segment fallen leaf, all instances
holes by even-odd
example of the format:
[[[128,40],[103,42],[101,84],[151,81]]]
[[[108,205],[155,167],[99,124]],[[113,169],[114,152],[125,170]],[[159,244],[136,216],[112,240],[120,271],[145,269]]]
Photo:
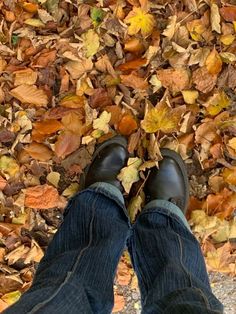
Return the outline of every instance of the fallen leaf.
[[[19,300],[21,296],[21,292],[17,290],[18,291],[10,292],[6,294],[1,297],[1,300],[5,302],[9,305],[11,305],[18,301]]]
[[[99,117],[93,121],[93,127],[95,130],[99,130],[105,133],[105,134],[109,132],[109,122],[111,118],[111,113],[106,112],[108,111],[103,111]]]
[[[220,56],[223,62],[228,64],[232,63],[236,61],[236,55],[232,53],[226,52],[222,52],[221,51]]]
[[[190,90],[183,90],[182,93],[185,103],[190,104],[195,104],[196,101],[199,96],[199,92],[198,91]]]
[[[130,219],[132,223],[135,221],[136,215],[137,215],[139,211],[140,212],[142,207],[141,207],[143,203],[143,200],[141,196],[140,195],[133,197],[130,201],[128,207],[128,211]]]
[[[66,70],[69,72],[73,80],[74,79],[78,79],[84,74],[91,71],[93,68],[93,61],[92,63],[91,59],[84,59],[86,60],[76,61],[68,61],[65,65]]]
[[[114,105],[110,106],[106,106],[105,109],[108,113],[111,113],[111,118],[109,122],[110,126],[113,126],[119,123],[122,117],[122,112],[121,107]]]
[[[24,148],[27,153],[33,158],[40,161],[46,161],[50,160],[53,154],[53,153],[46,145],[34,142]]]
[[[216,3],[211,3],[210,9],[211,11],[211,26],[213,31],[215,31],[220,34],[221,32],[221,24],[220,26],[221,19],[218,6]]]
[[[223,173],[222,171],[222,176],[225,182],[229,184],[236,185],[236,167],[234,167],[230,169],[224,168]]]
[[[175,15],[170,17],[169,18],[169,22],[166,28],[163,32],[162,34],[168,38],[170,41],[174,35],[175,34],[177,29],[180,25],[181,24],[177,23],[177,16]]]
[[[63,191],[62,195],[69,198],[75,195],[79,190],[79,184],[77,183],[72,183]]]
[[[53,171],[49,173],[46,178],[48,182],[52,184],[54,187],[58,188],[58,184],[60,180],[60,173]]]
[[[201,67],[194,71],[192,76],[192,80],[195,85],[197,90],[201,91],[203,93],[207,93],[211,91],[214,87],[216,85],[217,79],[217,74],[211,75],[208,71],[206,67]]]
[[[37,72],[35,72],[31,69],[25,69],[23,70],[22,70],[14,72],[15,77],[14,84],[16,86],[23,85],[21,84],[34,85],[36,83],[38,75],[37,76]]]
[[[215,48],[214,48],[207,58],[206,61],[206,67],[208,71],[211,75],[216,75],[220,73],[222,69],[222,63],[223,65],[221,58],[219,54],[216,50]]]
[[[10,91],[10,94],[14,97],[21,101],[24,104],[32,104],[39,107],[46,107],[48,103],[48,98],[46,94],[43,90],[38,89],[35,85],[30,85],[22,84],[24,85],[20,85]]]
[[[107,90],[103,88],[97,88],[99,89],[94,89],[92,94],[90,97],[90,102],[89,102],[91,107],[94,108],[103,108],[112,104],[112,100],[110,96],[108,94]]]
[[[220,41],[225,45],[227,46],[231,45],[234,41],[235,39],[235,35],[229,34],[225,35],[223,35],[220,37]]]
[[[81,136],[83,132],[83,125],[81,121],[81,117],[75,112],[69,112],[68,114],[63,117],[61,121],[65,128],[70,131],[78,135],[79,136]]]
[[[231,271],[230,267],[229,266],[229,260],[231,257],[230,253],[231,249],[231,248],[228,242],[221,247],[212,252],[207,252],[206,261],[207,266],[209,270],[214,271],[225,273],[230,273]]]
[[[122,168],[118,176],[117,175],[118,180],[120,180],[124,189],[126,193],[129,193],[133,183],[139,181],[139,174],[138,169],[141,164],[142,164],[142,160],[141,159],[136,157],[137,158],[129,158],[127,165],[127,167]]]
[[[234,22],[236,19],[236,6],[232,6],[226,7],[227,6],[220,8],[220,13],[225,20],[225,21],[230,22]]]
[[[129,12],[125,19],[125,23],[130,24],[128,28],[128,34],[130,35],[134,35],[138,33],[140,31],[143,36],[146,37],[150,35],[155,25],[155,21],[153,15],[152,15],[148,13],[144,10],[142,8],[134,7],[132,11]]]
[[[140,39],[136,38],[133,38],[129,40],[125,43],[124,50],[135,53],[140,52],[144,49],[144,47]]]
[[[125,305],[125,301],[123,296],[122,295],[114,294],[114,306],[112,312],[113,313],[119,312],[122,311]]]
[[[142,90],[146,90],[148,87],[148,82],[143,78],[139,76],[134,72],[131,73],[127,75],[120,75],[121,81],[123,85],[130,87],[134,89]]]
[[[0,178],[0,191],[1,191],[6,187],[7,183],[7,182],[1,175]]]
[[[185,106],[181,106],[173,109],[169,107],[164,101],[159,103],[156,107],[149,110],[147,112],[145,115],[144,119],[141,123],[142,128],[148,133],[154,133],[160,130],[164,133],[169,133],[174,132],[178,130],[178,125],[180,121],[181,115],[185,112],[186,108]]]
[[[120,133],[120,134],[128,136],[129,135],[133,133],[138,127],[136,120],[130,115],[127,115],[123,116],[118,125],[118,129]]]
[[[11,158],[12,157],[4,156],[4,155],[0,157],[0,170],[5,174],[9,175],[10,177],[14,177],[15,175],[19,173],[19,169],[20,169],[15,159]]]
[[[26,19],[24,22],[25,24],[38,28],[44,28],[45,24],[39,19],[33,18],[28,18],[30,19]]]
[[[33,65],[34,67],[45,68],[50,65],[53,64],[56,59],[57,53],[57,51],[55,50],[49,50],[51,51],[46,51],[41,53],[37,59],[33,62]]]
[[[130,282],[131,278],[130,269],[125,262],[121,260],[118,265],[117,269],[117,273],[116,274],[117,278],[116,280],[119,285],[124,286],[128,286]]]
[[[34,129],[39,133],[43,135],[50,135],[57,132],[58,131],[63,129],[64,127],[62,123],[57,120],[53,119],[49,119],[51,120],[46,120],[38,122],[35,122],[33,125]]]
[[[178,69],[174,69],[170,68],[171,69],[166,69],[158,70],[157,72],[157,76],[158,78],[161,82],[164,87],[170,89],[171,92],[175,93],[189,88],[190,86],[190,78],[189,73],[186,69],[182,68]]]
[[[204,105],[207,109],[208,113],[213,116],[214,116],[220,113],[223,109],[227,108],[230,104],[230,100],[223,90],[222,92],[214,94]]]
[[[25,206],[30,208],[39,209],[58,208],[56,207],[60,208],[65,206],[65,203],[62,202],[58,193],[57,189],[49,185],[45,184],[43,185],[31,187],[26,188],[25,201]]]
[[[119,65],[117,69],[121,71],[124,71],[135,70],[145,65],[147,61],[145,58],[139,58],[141,59],[137,59],[123,63],[124,64]]]
[[[97,53],[99,49],[100,45],[100,42],[98,34],[93,30],[91,29],[89,29],[86,33],[82,34],[81,38],[82,38],[84,45],[84,46],[86,50],[86,56],[87,58],[91,57]]]
[[[63,158],[63,159],[68,155],[75,151],[75,150],[79,148],[80,144],[80,136],[70,131],[63,131],[58,137],[58,138],[55,144],[55,153],[59,158]]]
[[[0,276],[0,292],[2,295],[16,290],[20,288],[22,284],[23,283],[18,274],[12,275],[10,275],[6,276],[5,274],[1,273]]]

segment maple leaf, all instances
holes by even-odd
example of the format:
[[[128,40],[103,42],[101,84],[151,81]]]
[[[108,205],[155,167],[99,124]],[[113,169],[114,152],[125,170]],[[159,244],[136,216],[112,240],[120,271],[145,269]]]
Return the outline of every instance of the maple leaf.
[[[166,103],[167,102],[160,102],[156,107],[149,110],[147,112],[145,115],[144,119],[141,123],[142,128],[148,133],[154,133],[158,131],[162,131],[164,133],[169,133],[177,131],[179,122],[182,115],[185,112],[186,108],[185,106],[181,106],[173,109],[169,107]]]
[[[142,164],[142,160],[141,159],[136,157],[137,158],[129,158],[127,165],[127,167],[122,168],[118,176],[117,175],[118,180],[120,180],[124,189],[126,193],[129,193],[133,183],[139,181],[139,174],[138,169],[141,164]]]
[[[134,7],[132,11],[127,15],[125,19],[125,23],[130,24],[128,28],[128,34],[130,35],[134,35],[141,31],[141,34],[145,37],[149,36],[152,32],[155,25],[155,20],[153,16],[141,8],[137,7]]]

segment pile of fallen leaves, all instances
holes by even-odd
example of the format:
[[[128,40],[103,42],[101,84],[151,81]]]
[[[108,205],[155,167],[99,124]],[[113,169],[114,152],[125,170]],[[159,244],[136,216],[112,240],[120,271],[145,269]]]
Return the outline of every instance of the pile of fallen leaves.
[[[90,161],[96,145],[118,134],[128,137],[128,150],[132,156],[118,177],[130,197],[127,201],[131,219],[134,220],[144,203],[143,185],[150,169],[156,166],[161,159],[160,148],[167,147],[180,153],[188,167],[191,190],[191,196],[188,217],[193,230],[200,240],[209,270],[218,271],[235,275],[236,203],[236,110],[235,106],[236,72],[236,10],[235,1],[206,0],[158,1],[138,0],[1,0],[0,5],[0,227],[0,310],[15,302],[23,292],[30,287],[36,266],[42,257],[45,249],[59,226],[67,200],[79,190],[79,178]]]

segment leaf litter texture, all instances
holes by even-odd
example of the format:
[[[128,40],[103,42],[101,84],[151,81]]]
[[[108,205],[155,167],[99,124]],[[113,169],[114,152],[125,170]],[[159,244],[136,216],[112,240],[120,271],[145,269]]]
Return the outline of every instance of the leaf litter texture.
[[[118,175],[126,192],[127,205],[133,222],[144,203],[143,184],[148,170],[156,166],[161,158],[160,148],[167,147],[180,153],[188,166],[192,197],[187,214],[193,230],[201,243],[209,270],[218,271],[235,275],[235,247],[232,243],[235,238],[235,204],[236,117],[234,107],[234,91],[236,87],[235,65],[236,59],[235,41],[236,35],[236,6],[230,1],[219,2],[185,1],[177,4],[175,0],[154,2],[149,0],[109,1],[89,1],[78,3],[78,13],[70,1],[60,0],[31,1],[27,0],[14,0],[0,2],[0,13],[2,24],[0,32],[0,122],[0,188],[1,192],[0,229],[2,247],[0,253],[0,264],[9,267],[11,261],[20,257],[29,262],[21,272],[11,264],[10,279],[6,282],[7,290],[0,286],[0,308],[5,308],[17,300],[20,294],[29,287],[34,275],[32,268],[43,252],[37,242],[48,244],[50,236],[59,227],[61,214],[68,198],[79,190],[78,182],[83,171],[90,162],[96,145],[118,134],[127,138],[133,158]],[[128,269],[118,272],[118,282],[127,284],[131,282]],[[115,309],[121,311],[125,308],[125,299],[116,291],[117,305]],[[30,235],[27,242],[22,242],[21,233],[22,229],[29,229]],[[40,236],[34,234],[34,226],[41,226]]]

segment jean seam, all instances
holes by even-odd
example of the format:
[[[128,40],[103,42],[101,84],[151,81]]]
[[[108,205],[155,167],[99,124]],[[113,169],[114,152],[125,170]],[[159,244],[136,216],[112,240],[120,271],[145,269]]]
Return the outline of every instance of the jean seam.
[[[66,276],[64,280],[58,288],[48,299],[44,301],[39,303],[33,307],[31,311],[27,312],[30,314],[36,313],[39,310],[43,307],[48,303],[52,301],[58,294],[61,290],[67,283],[70,278],[74,273],[82,256],[86,250],[90,248],[93,239],[92,234],[93,236],[92,230],[93,232],[93,225],[95,216],[96,208],[94,205],[98,198],[98,195],[94,200],[92,206],[93,208],[92,215],[89,228],[89,238],[88,245],[81,250],[73,266],[72,267],[71,271],[68,271]]]

